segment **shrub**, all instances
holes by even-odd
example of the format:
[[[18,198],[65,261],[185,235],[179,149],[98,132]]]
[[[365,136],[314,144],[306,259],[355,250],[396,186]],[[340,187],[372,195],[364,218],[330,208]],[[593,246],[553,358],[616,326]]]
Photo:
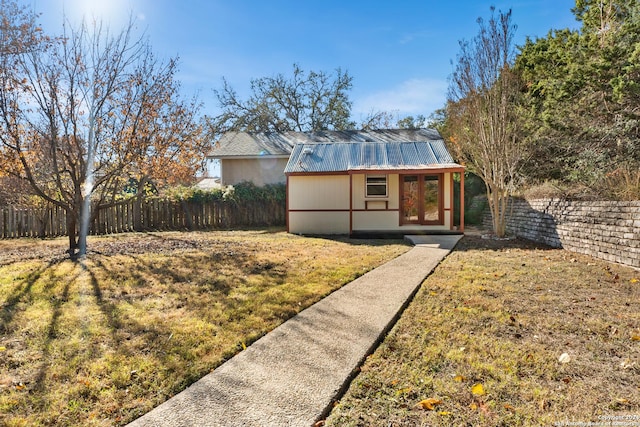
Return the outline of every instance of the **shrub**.
[[[633,201],[640,200],[640,170],[637,165],[633,166],[627,164],[618,168],[607,174],[602,182],[603,189],[601,189],[601,193],[608,190],[609,194],[605,194],[614,200],[629,201]]]
[[[283,184],[270,184],[260,187],[257,186],[251,182],[247,182],[245,181],[233,186],[232,190],[225,197],[236,202],[247,201],[277,201],[284,202],[286,199],[286,186]]]
[[[224,193],[224,189],[214,189],[206,190],[194,187],[178,186],[166,190],[163,192],[163,196],[171,200],[176,201],[199,202],[206,202],[219,200],[223,200]]]
[[[284,202],[286,199],[286,186],[283,184],[269,184],[261,187],[257,186],[251,182],[243,182],[233,186],[228,186],[223,188],[206,190],[193,187],[180,186],[171,188],[164,191],[162,196],[175,201],[198,202],[207,202],[211,201],[224,200],[236,202],[253,201],[273,201]]]

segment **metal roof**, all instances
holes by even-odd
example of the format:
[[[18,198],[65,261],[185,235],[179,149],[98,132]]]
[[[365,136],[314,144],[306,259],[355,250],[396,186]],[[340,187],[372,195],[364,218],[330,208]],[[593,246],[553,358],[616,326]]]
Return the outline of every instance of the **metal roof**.
[[[448,151],[442,139],[427,141],[399,142],[356,142],[304,143],[295,145],[284,172],[289,173],[310,173],[376,170],[383,171],[430,169],[441,168],[460,168],[461,166],[455,163]]]
[[[400,142],[441,140],[441,137],[437,131],[432,129],[381,129],[379,130],[357,131],[356,130],[336,131],[303,132],[265,133],[233,132],[225,133],[215,145],[209,156],[213,158],[267,156],[288,156],[296,144],[311,144],[355,142],[361,143],[366,142]]]

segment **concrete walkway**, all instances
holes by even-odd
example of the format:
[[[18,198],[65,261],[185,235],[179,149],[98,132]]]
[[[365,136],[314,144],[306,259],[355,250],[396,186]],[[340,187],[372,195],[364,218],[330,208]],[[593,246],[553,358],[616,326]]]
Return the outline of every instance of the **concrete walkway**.
[[[429,236],[407,236],[416,245],[406,253],[358,278],[287,321],[254,343],[249,347],[179,394],[132,423],[131,427],[154,426],[301,426],[308,427],[327,415],[333,402],[345,389],[366,356],[370,354],[395,322],[399,314],[423,281],[462,237],[458,235],[433,235]]]

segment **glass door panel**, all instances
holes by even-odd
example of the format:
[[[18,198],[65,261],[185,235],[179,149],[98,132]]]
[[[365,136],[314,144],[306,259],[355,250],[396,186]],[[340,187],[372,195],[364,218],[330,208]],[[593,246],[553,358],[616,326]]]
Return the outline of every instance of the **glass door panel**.
[[[419,186],[420,182],[417,175],[408,175],[403,177],[403,204],[402,206],[403,222],[408,223],[419,223],[419,213],[420,203],[419,199],[420,191]]]
[[[401,190],[402,198],[401,224],[443,225],[443,207],[443,175],[424,175],[403,175],[401,180],[402,184]]]
[[[440,210],[439,181],[438,176],[432,176],[424,175],[423,192],[423,222],[438,222],[440,219]]]

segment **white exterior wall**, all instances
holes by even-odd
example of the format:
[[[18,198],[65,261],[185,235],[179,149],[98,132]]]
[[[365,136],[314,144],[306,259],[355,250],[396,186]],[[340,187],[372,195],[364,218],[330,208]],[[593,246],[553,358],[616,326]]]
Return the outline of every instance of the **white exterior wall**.
[[[366,174],[352,174],[353,196],[353,210],[365,210],[368,200],[369,208],[377,209],[385,203],[379,203],[381,202],[388,201],[388,209],[399,209],[399,175],[397,174],[387,175],[387,197],[370,197],[368,198],[365,196],[366,192]]]
[[[405,230],[425,231],[432,230],[442,231],[451,230],[452,194],[452,173],[443,173],[443,191],[444,225],[424,225],[414,224],[400,225],[400,174],[390,174],[387,178],[387,197],[365,197],[365,190],[366,174],[340,175],[289,176],[288,184],[288,225],[290,233],[303,234],[347,234],[351,232],[366,231],[401,232]],[[352,192],[350,202],[350,187]],[[353,210],[350,213],[350,204]]]
[[[443,200],[444,206],[444,224],[443,229],[447,230],[451,230],[451,226],[453,207],[452,192],[452,173],[443,173],[444,185],[444,196]]]
[[[352,220],[353,231],[393,231],[399,229],[399,174],[393,174],[387,175],[387,197],[366,197],[366,174],[353,174],[352,179],[353,191],[352,198],[354,210]],[[382,210],[386,208],[390,210]]]
[[[353,206],[354,210],[352,220],[353,231],[400,231],[408,229],[415,230],[451,230],[451,211],[446,209],[453,209],[451,195],[451,173],[443,173],[443,183],[444,225],[424,225],[414,224],[400,225],[400,174],[390,174],[387,178],[387,197],[365,197],[365,174],[353,174]],[[382,210],[384,201],[388,202],[388,210]]]
[[[289,212],[288,221],[289,232],[296,234],[322,234],[326,235],[341,234],[349,234],[349,212],[298,212]]]
[[[299,234],[349,234],[349,175],[320,175],[318,176],[290,176],[288,182],[288,224],[289,232]]]
[[[288,160],[287,158],[265,157],[257,159],[246,158],[242,159],[236,159],[226,158],[220,160],[220,167],[221,181],[222,185],[234,185],[244,181],[248,181],[252,182],[257,186],[263,186],[267,184],[286,183],[286,178],[283,172]]]

